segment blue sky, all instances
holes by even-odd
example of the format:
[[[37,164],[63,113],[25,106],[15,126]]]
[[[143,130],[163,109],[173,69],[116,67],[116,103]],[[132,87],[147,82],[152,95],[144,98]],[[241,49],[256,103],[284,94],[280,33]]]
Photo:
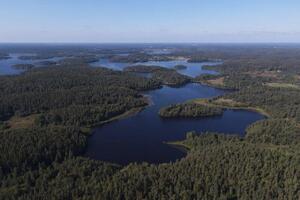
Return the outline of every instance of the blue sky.
[[[300,0],[294,0],[0,0],[0,42],[117,42],[300,42]]]

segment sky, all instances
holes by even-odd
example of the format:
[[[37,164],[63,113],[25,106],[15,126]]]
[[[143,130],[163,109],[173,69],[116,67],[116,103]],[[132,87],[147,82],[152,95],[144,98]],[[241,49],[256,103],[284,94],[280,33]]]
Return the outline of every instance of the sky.
[[[0,0],[0,42],[16,42],[91,43],[158,43],[162,42],[169,43],[187,43],[250,42],[300,42],[300,0]]]

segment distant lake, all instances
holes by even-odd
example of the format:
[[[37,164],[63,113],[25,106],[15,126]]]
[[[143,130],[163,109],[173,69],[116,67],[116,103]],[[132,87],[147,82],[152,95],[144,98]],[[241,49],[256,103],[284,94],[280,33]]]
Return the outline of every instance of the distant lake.
[[[64,58],[65,57],[55,57],[47,59],[41,59],[27,60],[19,59],[20,56],[28,56],[33,55],[35,54],[15,53],[13,54],[9,54],[10,58],[6,59],[0,59],[0,75],[10,75],[19,74],[25,71],[25,70],[16,69],[12,66],[18,64],[35,64],[44,61],[58,61]]]
[[[187,153],[164,143],[169,141],[184,140],[186,132],[194,130],[198,132],[211,131],[244,135],[246,126],[256,121],[265,118],[261,115],[254,112],[242,110],[226,110],[222,116],[193,119],[163,119],[159,117],[158,112],[160,108],[176,103],[181,103],[194,98],[208,98],[223,95],[226,91],[198,84],[188,84],[179,88],[173,88],[165,86],[163,88],[143,93],[153,100],[153,105],[148,106],[141,112],[133,116],[115,121],[93,129],[93,133],[89,138],[85,156],[95,159],[122,164],[127,164],[131,162],[142,162],[157,163],[170,162],[184,157]],[[156,65],[168,68],[172,68],[176,65],[184,65],[188,68],[183,70],[178,70],[179,73],[193,77],[203,74],[216,74],[216,72],[202,69],[202,65],[214,65],[219,63],[210,62],[204,63],[189,63],[185,60],[180,60],[153,62],[137,63],[132,64],[128,63],[119,63],[111,62],[107,59],[102,59],[91,64],[94,67],[101,66],[117,70],[123,70],[126,66],[142,64],[143,65]],[[16,64],[34,64],[43,61],[59,61],[65,57],[55,57],[50,59],[28,60],[22,60],[18,57],[29,54],[11,54],[9,59],[0,60],[0,75],[20,74],[24,71],[15,69],[12,66]],[[149,74],[143,74],[143,76],[149,77]]]
[[[218,74],[217,72],[210,70],[206,70],[202,69],[202,66],[207,65],[213,65],[220,64],[220,62],[213,62],[193,63],[189,63],[184,59],[168,61],[153,61],[138,63],[128,63],[110,62],[109,59],[100,59],[99,61],[91,63],[90,65],[95,67],[99,66],[103,66],[112,69],[116,70],[120,70],[122,71],[125,67],[135,65],[155,65],[168,68],[172,68],[177,65],[184,65],[188,68],[182,70],[178,70],[179,73],[192,77],[199,76],[197,75],[204,74]]]
[[[222,116],[193,119],[163,119],[159,117],[158,112],[160,108],[171,104],[183,102],[195,98],[205,98],[218,96],[224,94],[225,91],[197,84],[189,84],[180,88],[173,88],[165,86],[161,89],[150,91],[144,94],[152,98],[153,103],[144,110],[136,115],[125,119],[117,120],[94,129],[93,134],[89,137],[87,147],[86,156],[94,159],[107,161],[126,165],[131,162],[139,162],[160,163],[174,161],[185,156],[186,153],[163,142],[181,140],[185,139],[186,132],[194,130],[198,132],[211,131],[244,135],[245,129],[248,125],[256,121],[265,118],[261,115],[254,112],[242,110],[226,110]]]
[[[165,61],[152,61],[140,63],[125,63],[111,62],[107,59],[101,59],[96,62],[90,63],[91,66],[96,67],[103,66],[115,70],[122,70],[126,67],[132,65],[155,65],[164,67],[168,68],[172,68],[177,65],[184,65],[188,68],[180,70],[176,70],[180,73],[188,76],[193,77],[197,76],[201,74],[217,74],[217,72],[210,70],[206,70],[202,69],[202,66],[207,65],[215,65],[220,63],[214,62],[193,63],[189,63],[183,59],[179,60]],[[20,74],[26,70],[16,69],[12,65],[21,64],[36,64],[43,61],[54,61],[56,62],[65,58],[66,57],[55,57],[47,59],[41,59],[27,60],[19,59],[20,56],[35,55],[33,54],[16,53],[9,54],[10,58],[8,59],[0,59],[0,75],[9,75]],[[146,77],[150,77],[150,75],[140,73],[138,74]],[[123,54],[126,55],[128,54]]]

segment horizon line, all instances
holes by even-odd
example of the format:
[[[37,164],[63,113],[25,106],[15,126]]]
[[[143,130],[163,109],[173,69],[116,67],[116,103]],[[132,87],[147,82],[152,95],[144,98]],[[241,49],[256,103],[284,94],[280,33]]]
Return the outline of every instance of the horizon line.
[[[0,44],[300,44],[300,40],[299,42],[256,42],[213,42],[74,42],[50,42],[47,41],[43,42],[1,42],[0,40]]]

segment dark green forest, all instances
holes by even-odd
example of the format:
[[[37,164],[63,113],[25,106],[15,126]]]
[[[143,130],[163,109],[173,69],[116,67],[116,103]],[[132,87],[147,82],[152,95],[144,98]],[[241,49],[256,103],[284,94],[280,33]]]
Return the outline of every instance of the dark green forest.
[[[134,66],[129,66],[124,68],[124,71],[130,72],[143,73],[150,73],[152,74],[152,78],[163,83],[165,85],[171,86],[175,86],[175,87],[183,85],[190,82],[191,80],[191,78],[187,76],[183,75],[179,73],[174,69],[170,69],[159,66],[147,65],[132,65]]]
[[[145,99],[137,92],[139,91],[157,88],[161,86],[160,82],[152,79],[143,78],[120,72],[117,72],[103,68],[93,68],[85,66],[79,66],[75,67],[67,66],[62,67],[56,66],[47,68],[37,68],[19,76],[5,77],[0,77],[0,93],[2,98],[0,100],[0,119],[5,120],[13,116],[27,116],[33,114],[40,114],[45,123],[49,123],[73,125],[90,125],[110,118],[133,108],[144,106],[146,105]]]
[[[178,118],[176,117],[191,118],[202,117],[213,116],[222,115],[223,113],[223,109],[221,108],[208,106],[192,103],[182,103],[184,104],[179,104],[171,105],[167,107],[160,109],[159,114],[161,117],[166,118]]]
[[[295,199],[299,198],[300,176],[299,169],[300,159],[299,154],[295,154],[293,148],[282,148],[274,146],[253,144],[236,136],[232,136],[209,133],[198,135],[194,133],[188,135],[187,139],[182,143],[191,150],[187,157],[174,163],[157,165],[143,164],[131,164],[123,168],[112,164],[94,161],[79,157],[66,159],[63,163],[54,162],[50,167],[45,168],[41,167],[37,170],[28,172],[19,177],[14,172],[2,182],[1,194],[3,198],[9,197],[23,199],[110,199]]]
[[[155,71],[153,74],[153,79],[156,79],[160,81],[164,84],[166,85],[173,86],[177,87],[185,84],[190,82],[191,80],[191,78],[185,75],[183,75],[174,70],[158,70],[160,71]]]
[[[54,65],[50,63],[45,67],[36,67],[20,75],[0,76],[0,199],[129,199],[232,199],[300,199],[300,88],[300,48],[292,47],[284,47],[275,49],[271,47],[205,47],[201,48],[189,47],[179,48],[170,55],[152,56],[131,48],[129,56],[110,56],[116,53],[124,53],[122,49],[96,50],[79,49],[51,50],[42,49],[35,57],[22,59],[33,59],[68,55],[72,57],[63,60]],[[224,88],[233,89],[223,96],[209,99],[211,103],[229,102],[237,108],[242,107],[258,108],[268,113],[269,117],[250,125],[246,130],[245,137],[220,133],[187,133],[185,140],[170,143],[184,147],[188,151],[187,156],[173,163],[152,164],[144,163],[134,163],[124,166],[89,159],[83,157],[90,128],[125,113],[148,106],[148,101],[140,92],[162,87],[164,85],[178,86],[192,81],[205,83],[213,85],[217,80]],[[87,64],[97,59],[100,53],[110,59],[122,62],[139,62],[157,59],[171,59],[177,56],[184,56],[192,61],[222,60],[221,65],[204,67],[221,72],[217,75],[204,75],[193,80],[172,70],[153,69],[152,67],[143,69],[154,74],[150,79],[133,75],[130,68],[123,72],[91,67]],[[213,113],[222,113],[222,108],[191,104],[172,105],[168,110],[168,116],[201,116]]]

